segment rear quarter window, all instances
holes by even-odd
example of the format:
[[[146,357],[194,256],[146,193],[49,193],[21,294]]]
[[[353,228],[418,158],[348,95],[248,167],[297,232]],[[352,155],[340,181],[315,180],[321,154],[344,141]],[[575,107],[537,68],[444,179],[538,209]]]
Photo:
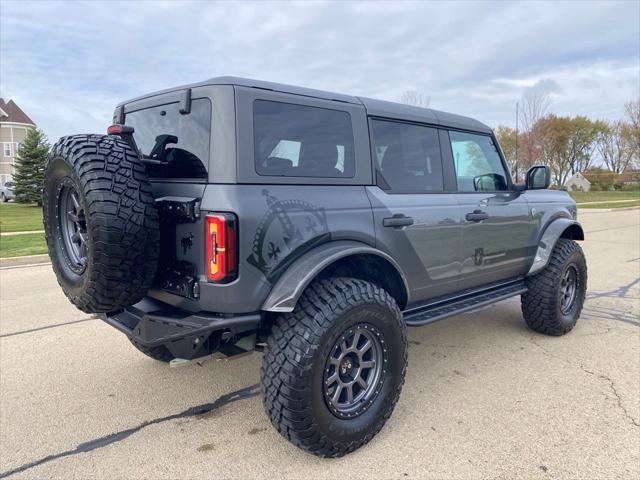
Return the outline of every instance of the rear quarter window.
[[[190,114],[180,114],[178,102],[126,113],[125,124],[134,128],[134,139],[144,158],[161,161],[163,165],[148,165],[148,171],[150,178],[191,178],[206,179],[209,159],[212,107],[209,99],[193,99]]]
[[[263,100],[256,100],[253,105],[254,141],[254,155],[256,172],[262,176],[343,178],[352,178],[355,174],[354,140],[351,119],[349,112],[322,108]]]

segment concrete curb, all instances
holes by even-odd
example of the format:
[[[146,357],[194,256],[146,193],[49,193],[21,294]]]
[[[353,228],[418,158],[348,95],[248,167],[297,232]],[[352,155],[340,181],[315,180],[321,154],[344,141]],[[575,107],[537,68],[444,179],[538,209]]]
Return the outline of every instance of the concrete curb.
[[[595,213],[612,212],[621,211],[640,210],[640,206],[634,206],[632,207],[609,208],[602,209],[594,208],[582,209],[578,208],[580,214],[585,214],[591,212],[591,213]]]
[[[617,200],[607,200],[597,201],[583,202],[577,203],[578,206],[589,205],[603,204],[608,203],[608,204],[617,203],[631,203],[640,201],[640,198],[633,198],[635,199]]]
[[[40,255],[33,255],[17,257],[5,258],[0,259],[0,267],[13,267],[20,266],[37,264],[50,263],[50,259],[47,253]]]

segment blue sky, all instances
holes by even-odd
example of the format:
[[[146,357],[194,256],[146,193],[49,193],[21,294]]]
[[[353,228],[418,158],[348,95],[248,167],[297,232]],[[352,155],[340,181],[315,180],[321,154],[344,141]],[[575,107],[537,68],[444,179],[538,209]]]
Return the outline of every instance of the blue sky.
[[[494,127],[500,124],[514,125],[514,106],[525,88],[543,84],[552,94],[551,112],[564,115],[578,115],[612,119],[624,116],[624,102],[640,95],[640,1],[541,2],[362,2],[344,3],[302,2],[298,3],[174,1],[36,2],[1,0],[0,5],[0,96],[15,99],[52,140],[69,133],[104,132],[117,102],[151,91],[222,75],[236,75],[397,101],[405,90],[415,89],[430,97],[432,108],[473,116]]]

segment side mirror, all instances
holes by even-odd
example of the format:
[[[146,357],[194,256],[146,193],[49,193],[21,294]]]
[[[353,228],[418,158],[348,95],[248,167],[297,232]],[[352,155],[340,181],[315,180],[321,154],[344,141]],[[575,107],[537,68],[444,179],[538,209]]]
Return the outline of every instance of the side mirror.
[[[526,174],[526,189],[531,190],[543,189],[547,189],[550,185],[551,181],[551,173],[549,167],[541,165],[531,167]]]
[[[503,176],[493,173],[478,176],[473,179],[475,191],[498,191],[507,190],[507,184]]]

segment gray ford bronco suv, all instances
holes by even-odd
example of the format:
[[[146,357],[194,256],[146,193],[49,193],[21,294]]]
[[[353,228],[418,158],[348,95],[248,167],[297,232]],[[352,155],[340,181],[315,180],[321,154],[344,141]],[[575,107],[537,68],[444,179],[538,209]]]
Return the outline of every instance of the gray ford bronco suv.
[[[384,425],[399,398],[407,364],[406,327],[424,325],[520,294],[524,320],[533,331],[560,336],[572,330],[582,310],[587,282],[586,258],[575,240],[584,240],[575,204],[565,192],[548,190],[551,174],[546,166],[531,167],[523,184],[513,184],[492,130],[476,120],[438,111],[365,98],[232,77],[221,77],[136,98],[118,105],[106,135],[75,135],[61,138],[52,149],[46,168],[43,207],[48,250],[60,285],[72,303],[85,312],[101,314],[104,321],[125,334],[136,348],[155,360],[180,363],[213,355],[230,357],[253,350],[264,350],[261,373],[263,405],[275,429],[296,445],[319,456],[339,457],[367,443]]]

